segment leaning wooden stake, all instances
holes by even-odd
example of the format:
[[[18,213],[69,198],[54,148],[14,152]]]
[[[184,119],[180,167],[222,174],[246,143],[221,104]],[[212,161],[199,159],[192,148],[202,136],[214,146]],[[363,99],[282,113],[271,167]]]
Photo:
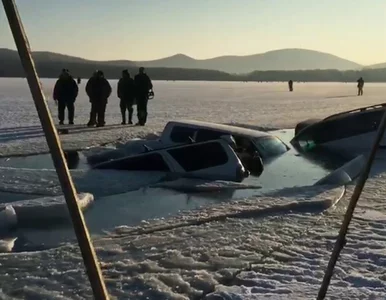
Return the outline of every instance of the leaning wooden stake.
[[[373,144],[371,152],[368,158],[368,160],[355,188],[345,214],[333,251],[331,255],[330,260],[325,273],[321,287],[318,294],[317,300],[322,300],[325,298],[333,273],[334,268],[339,257],[340,253],[343,248],[345,243],[345,239],[348,229],[350,223],[357,203],[366,182],[369,174],[378,148],[381,140],[384,134],[386,126],[386,110],[379,125],[379,126],[375,140]]]
[[[94,249],[90,240],[89,234],[81,211],[77,202],[77,194],[75,189],[64,157],[59,138],[43,94],[30,51],[28,40],[25,32],[14,0],[2,0],[3,4],[21,61],[23,67],[25,71],[30,89],[51,154],[54,164],[67,204],[84,261],[95,299],[99,299],[104,300],[109,299],[98,262]]]

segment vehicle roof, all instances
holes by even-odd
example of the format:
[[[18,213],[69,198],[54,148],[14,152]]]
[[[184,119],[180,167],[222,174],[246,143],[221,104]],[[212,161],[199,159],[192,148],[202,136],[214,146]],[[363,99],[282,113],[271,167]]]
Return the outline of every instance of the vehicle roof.
[[[351,110],[334,114],[322,120],[328,120],[346,116],[349,114],[353,114],[358,113],[367,112],[371,110],[374,110],[385,109],[386,103],[382,103],[380,104],[372,105],[364,107],[358,108]]]
[[[272,136],[269,133],[261,131],[245,128],[234,126],[222,124],[208,122],[192,120],[179,120],[175,121],[169,121],[166,126],[168,126],[168,124],[177,125],[185,125],[197,127],[205,129],[217,130],[218,131],[226,133],[239,135],[244,136],[248,136],[252,137],[257,138],[268,136]]]
[[[229,154],[229,151],[226,150],[226,148],[231,148],[231,147],[224,139],[220,138],[219,139],[209,140],[208,141],[196,142],[187,144],[171,145],[167,147],[156,149],[152,149],[144,152],[131,154],[111,160],[105,161],[97,164],[92,167],[93,168],[98,168],[98,166],[101,166],[106,165],[115,161],[123,161],[128,158],[134,157],[138,157],[147,156],[153,154],[159,154],[160,152],[164,152],[169,150],[176,149],[191,147],[193,147],[199,145],[209,144],[214,143],[218,143],[224,147],[224,149],[228,156],[233,154]],[[236,153],[234,155],[237,157]]]

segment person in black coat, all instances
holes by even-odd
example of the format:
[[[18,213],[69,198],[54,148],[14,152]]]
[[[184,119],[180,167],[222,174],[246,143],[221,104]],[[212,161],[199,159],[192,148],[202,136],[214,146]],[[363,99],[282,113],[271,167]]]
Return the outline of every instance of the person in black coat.
[[[149,77],[145,72],[144,68],[140,66],[139,71],[139,73],[135,76],[134,80],[135,82],[136,96],[137,112],[138,122],[136,125],[144,126],[146,124],[148,112],[147,114],[147,106],[149,98],[149,92],[152,90],[153,86],[151,81]]]
[[[293,81],[291,80],[289,80],[288,84],[289,88],[289,91],[292,92],[293,90]]]
[[[88,81],[86,85],[86,92],[89,98],[91,103],[91,107],[90,118],[87,126],[92,127],[96,125],[99,127],[103,127],[105,124],[105,112],[108,100],[111,94],[112,89],[109,83],[105,77],[103,71],[97,70],[93,75]]]
[[[363,94],[364,81],[362,77],[361,77],[357,80],[358,96],[362,96]]]
[[[120,107],[122,118],[122,125],[126,124],[126,110],[128,110],[129,117],[128,122],[128,124],[133,124],[132,122],[133,108],[135,97],[135,86],[134,81],[130,76],[130,72],[129,74],[128,70],[124,70],[123,72],[122,70],[122,76],[118,83],[117,91],[117,95],[120,100]]]
[[[75,102],[78,95],[78,86],[76,82],[69,73],[68,69],[63,69],[61,74],[55,84],[53,94],[53,98],[56,102],[58,106],[58,112],[59,124],[62,125],[64,124],[65,114],[66,107],[68,111],[68,116],[69,124],[72,125],[74,124]]]

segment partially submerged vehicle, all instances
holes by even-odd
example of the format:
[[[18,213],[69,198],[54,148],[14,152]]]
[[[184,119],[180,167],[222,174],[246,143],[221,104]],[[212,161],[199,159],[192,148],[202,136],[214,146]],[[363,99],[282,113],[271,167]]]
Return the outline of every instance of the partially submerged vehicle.
[[[133,171],[158,171],[170,173],[184,177],[201,178],[215,180],[223,180],[240,182],[244,179],[249,176],[249,173],[245,168],[231,146],[225,139],[221,138],[216,140],[169,147],[155,150],[148,150],[147,152],[128,156],[121,158],[104,162],[94,166],[95,169],[109,169]]]
[[[295,136],[290,142],[296,149],[304,151],[309,151],[317,148],[321,148],[353,156],[365,153],[369,151],[376,135],[376,133],[386,108],[386,103],[369,106],[348,111],[332,115],[324,119],[311,119],[298,123],[295,129]],[[386,144],[385,135],[380,144],[383,148]]]
[[[157,140],[139,140],[131,141],[118,147],[118,149],[110,150],[94,155],[88,156],[88,161],[91,165],[135,154],[144,153],[149,151],[162,149],[175,146],[208,141],[220,139],[225,136],[232,136],[236,145],[234,149],[236,153],[250,171],[254,173],[259,172],[260,165],[257,163],[257,169],[254,171],[257,155],[265,164],[271,159],[280,155],[286,152],[290,149],[282,140],[266,132],[233,126],[192,120],[182,120],[180,121],[171,121],[167,123],[159,139]]]

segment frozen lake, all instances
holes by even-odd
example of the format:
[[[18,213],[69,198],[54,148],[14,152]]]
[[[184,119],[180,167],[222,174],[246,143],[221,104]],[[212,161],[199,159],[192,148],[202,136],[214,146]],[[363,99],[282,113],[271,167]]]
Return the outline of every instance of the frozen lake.
[[[287,188],[311,185],[345,163],[344,159],[325,154],[311,160],[304,157],[291,147],[291,150],[266,165],[263,173],[259,178],[252,176],[245,179],[241,184],[221,182],[217,182],[215,187],[211,181],[184,179],[172,183],[171,188],[165,189],[170,183],[156,183],[161,176],[144,172],[123,172],[131,177],[124,177],[120,172],[115,179],[121,183],[116,191],[102,187],[110,183],[99,179],[96,183],[90,175],[83,180],[79,180],[75,173],[74,182],[79,192],[91,192],[94,196],[95,204],[86,212],[85,217],[91,233],[99,234],[106,230],[111,230],[122,224],[133,226],[139,225],[144,220],[174,216],[180,212],[216,204],[225,203],[237,199],[242,199]],[[46,182],[51,182],[56,176],[55,172],[40,171],[42,169],[54,169],[50,154],[40,154],[27,156],[4,158],[0,159],[0,173],[8,177],[6,181],[12,183],[10,168],[14,174],[16,185],[7,185],[0,179],[0,202],[11,204],[15,201],[52,195],[57,195],[56,191],[60,192],[58,183],[54,189],[50,183],[48,188]],[[25,236],[27,229],[30,242],[36,245],[45,244],[48,248],[63,242],[76,240],[70,223],[63,224],[50,220],[46,220],[43,227],[39,221],[43,216],[37,215],[36,220],[39,230],[28,224],[23,226],[21,231]],[[76,172],[86,171],[92,174],[84,155],[80,152],[77,163],[70,163],[70,169]],[[293,134],[293,130],[277,130],[270,133],[279,137],[288,144]],[[139,177],[137,181],[144,184],[132,187],[130,178]],[[39,210],[34,213],[47,215],[47,211]],[[207,184],[207,191],[203,191],[203,184]],[[149,186],[149,180],[154,181],[155,184]],[[109,219],[106,215],[115,217]],[[105,178],[113,174],[109,173]]]
[[[224,123],[234,123],[252,125],[274,129],[293,128],[297,122],[312,117],[324,117],[336,112],[379,103],[384,101],[383,95],[386,90],[386,84],[366,84],[363,97],[356,97],[356,84],[322,83],[295,83],[293,93],[288,92],[286,83],[273,83],[205,82],[170,82],[158,81],[154,82],[156,96],[149,104],[149,121],[146,128],[129,128],[120,126],[120,119],[119,100],[116,96],[116,87],[117,81],[111,81],[113,92],[107,107],[106,116],[107,126],[102,131],[88,128],[75,129],[76,133],[63,136],[62,141],[66,148],[74,148],[85,147],[95,144],[105,143],[116,138],[127,139],[134,137],[141,137],[161,131],[166,121],[171,119],[186,118]],[[39,121],[31,98],[28,86],[24,79],[0,79],[0,111],[2,112],[0,124],[0,155],[9,154],[8,147],[12,147],[12,154],[47,151],[47,147],[42,142],[42,132],[39,127],[29,127],[39,125]],[[87,124],[90,110],[90,104],[84,90],[86,80],[82,80],[79,96],[76,103],[76,124]],[[52,91],[55,83],[55,79],[43,79],[42,84],[55,120],[57,115],[56,108],[52,99]],[[23,147],[25,142],[29,143],[29,148]],[[19,127],[14,132],[11,127]]]
[[[260,189],[228,190],[210,195],[192,195],[156,188],[148,188],[126,193],[124,197],[102,195],[85,214],[90,229],[96,234],[118,227],[112,236],[93,236],[110,294],[121,299],[203,299],[200,295],[210,293],[205,299],[213,299],[213,291],[225,299],[310,299],[316,296],[345,207],[353,188],[349,185],[348,192],[336,208],[323,213],[320,207],[338,198],[342,190],[338,188],[325,191],[307,186],[343,163],[330,158],[301,163],[301,157],[293,155],[286,157],[279,177],[274,177],[275,166],[258,179],[250,178],[248,184],[267,186],[271,189],[287,187],[269,196],[261,196]],[[116,81],[111,81],[114,90],[108,104],[106,121],[108,126],[99,131],[80,127],[70,134],[61,136],[65,149],[81,149],[119,139],[123,141],[136,137],[153,136],[161,131],[166,122],[172,119],[187,118],[275,130],[275,134],[286,140],[297,122],[307,118],[324,117],[337,112],[382,102],[386,91],[386,84],[366,84],[363,97],[357,97],[355,84],[321,83],[295,83],[293,93],[288,93],[286,83],[168,82],[154,82],[156,98],[149,103],[149,124],[145,127],[120,126],[119,102],[116,96]],[[54,173],[46,171],[43,176],[39,168],[52,168],[29,158],[15,158],[14,155],[41,154],[47,150],[26,81],[22,79],[0,79],[0,177],[1,203],[21,199],[17,192],[26,192],[29,199],[34,192],[47,195],[58,193]],[[353,221],[347,245],[338,264],[329,292],[329,299],[383,299],[386,295],[383,266],[386,243],[386,227],[383,162],[378,160],[375,173],[370,178],[360,200],[357,217]],[[69,243],[59,248],[35,252],[1,254],[0,298],[31,299],[90,299],[90,289],[76,244]],[[18,231],[21,237],[30,240],[47,242],[71,240],[71,230],[67,226],[50,230],[44,228]],[[83,80],[76,106],[76,124],[86,124],[89,112],[89,104],[84,92],[85,79]],[[144,174],[115,179],[126,180],[134,185],[145,181],[150,185],[160,179],[157,173],[149,177]],[[55,120],[56,110],[51,97],[54,80],[43,79],[42,83]],[[96,194],[105,192],[97,180],[115,180],[111,174],[110,178],[95,177]],[[82,187],[87,178],[75,169],[74,177]],[[198,208],[203,205],[201,209],[177,215],[180,210]],[[238,270],[245,270],[231,280],[225,280]],[[123,186],[110,184],[109,190],[121,190]],[[36,169],[32,170],[6,169],[10,167]],[[292,176],[297,171],[301,176]],[[154,217],[161,219],[150,221]]]

